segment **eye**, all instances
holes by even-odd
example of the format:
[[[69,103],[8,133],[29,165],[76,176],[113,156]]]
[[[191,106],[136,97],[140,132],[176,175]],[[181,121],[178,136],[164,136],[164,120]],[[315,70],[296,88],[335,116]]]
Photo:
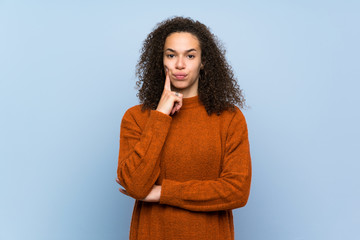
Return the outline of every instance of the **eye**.
[[[166,56],[169,58],[173,58],[175,56],[172,54],[167,54]]]
[[[190,59],[195,58],[195,55],[188,55],[188,56]]]

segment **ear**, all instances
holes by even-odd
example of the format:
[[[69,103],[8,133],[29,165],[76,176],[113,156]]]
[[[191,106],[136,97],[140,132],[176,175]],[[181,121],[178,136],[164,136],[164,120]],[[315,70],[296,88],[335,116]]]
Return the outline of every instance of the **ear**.
[[[201,63],[200,69],[203,69],[204,67],[203,63]]]

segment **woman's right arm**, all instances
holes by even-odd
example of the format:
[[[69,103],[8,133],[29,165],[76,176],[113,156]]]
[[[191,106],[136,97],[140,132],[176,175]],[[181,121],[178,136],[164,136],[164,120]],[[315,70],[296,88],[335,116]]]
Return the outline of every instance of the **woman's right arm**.
[[[150,115],[144,128],[142,129],[139,127],[131,111],[127,110],[124,115],[121,123],[120,138],[120,146],[118,162],[118,168],[117,173],[120,184],[124,187],[128,195],[136,199],[142,200],[150,193],[160,173],[160,154],[170,127],[172,119],[169,115],[179,111],[182,105],[183,93],[177,95],[171,89],[171,83],[169,74],[166,66],[166,75],[164,83],[164,88],[156,110],[150,110]]]
[[[119,151],[117,175],[121,185],[125,188],[129,195],[134,198],[140,200],[145,198],[151,190],[160,173],[160,154],[162,149],[172,121],[172,117],[156,110],[150,110],[150,115],[143,129],[139,127],[132,113],[128,109],[125,113],[121,122],[120,133],[120,147]]]

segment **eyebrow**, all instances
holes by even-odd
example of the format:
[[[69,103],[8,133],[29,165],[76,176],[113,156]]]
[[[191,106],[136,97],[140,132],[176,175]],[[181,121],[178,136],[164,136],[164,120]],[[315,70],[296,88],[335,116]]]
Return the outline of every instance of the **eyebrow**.
[[[197,51],[197,50],[193,48],[191,49],[184,51],[186,52]],[[164,51],[167,51],[176,52],[176,51],[170,48],[168,48]]]

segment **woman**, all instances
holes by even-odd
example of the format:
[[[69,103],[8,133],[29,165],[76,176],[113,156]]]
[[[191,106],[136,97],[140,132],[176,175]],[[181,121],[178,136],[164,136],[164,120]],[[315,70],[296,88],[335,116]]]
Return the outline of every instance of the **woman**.
[[[119,159],[117,174],[122,193],[136,199],[131,224],[130,239],[202,240],[219,239],[223,240],[234,239],[232,209],[245,206],[249,197],[251,178],[251,162],[246,121],[243,114],[235,104],[243,107],[245,101],[233,75],[231,68],[225,60],[224,51],[216,38],[206,26],[189,18],[174,17],[158,24],[154,31],[150,33],[144,43],[141,56],[137,68],[140,104],[129,108],[125,113],[121,122]]]

